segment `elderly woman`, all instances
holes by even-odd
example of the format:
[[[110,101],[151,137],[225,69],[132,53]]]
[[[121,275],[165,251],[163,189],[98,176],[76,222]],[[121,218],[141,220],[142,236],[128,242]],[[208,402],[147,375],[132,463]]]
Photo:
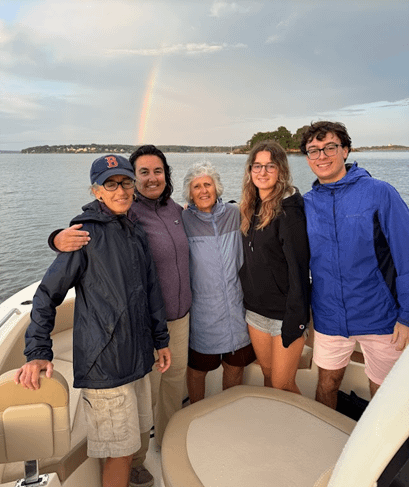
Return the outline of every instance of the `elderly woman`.
[[[185,389],[189,330],[189,310],[191,303],[191,293],[189,281],[189,248],[181,217],[182,209],[171,197],[173,189],[170,167],[163,152],[153,145],[142,145],[129,157],[136,176],[136,203],[133,207],[138,221],[144,228],[156,268],[165,304],[170,340],[169,347],[172,352],[172,364],[165,374],[161,374],[154,370],[151,377],[154,412],[155,438],[158,444],[161,444],[164,431],[171,416],[181,408]],[[93,235],[80,229],[82,225],[76,225],[60,232],[54,232],[50,237],[51,247],[61,251],[73,251],[88,243]],[[153,477],[143,465],[149,445],[149,434],[143,436],[142,449],[135,455],[130,482],[131,487],[148,487],[153,485],[154,481]]]
[[[45,275],[34,297],[30,324],[26,333],[26,364],[15,374],[15,381],[30,389],[39,388],[39,372],[44,369],[49,378],[52,373],[52,344],[50,334],[54,326],[56,308],[63,300],[69,289],[75,286],[76,294],[73,340],[74,363],[74,387],[81,388],[87,424],[88,457],[106,458],[103,473],[103,486],[128,487],[133,454],[141,447],[141,433],[149,432],[152,422],[149,374],[154,363],[154,346],[159,352],[158,368],[164,373],[170,366],[169,337],[166,325],[165,308],[145,233],[138,223],[133,200],[134,190],[134,171],[128,160],[120,156],[109,155],[98,158],[92,165],[90,177],[95,201],[83,207],[84,212],[71,222],[80,224],[94,236],[89,244],[78,251],[59,254]],[[111,421],[106,421],[107,413]]]
[[[189,205],[182,215],[190,251],[190,280],[192,292],[192,304],[190,314],[190,333],[187,378],[188,390],[191,404],[204,398],[206,372],[217,369],[221,363],[223,367],[223,390],[242,383],[244,367],[255,359],[246,324],[243,303],[243,296],[238,274],[243,261],[242,244],[240,230],[240,214],[236,204],[224,204],[220,198],[223,190],[219,174],[210,163],[199,163],[189,169],[184,179],[184,196]]]

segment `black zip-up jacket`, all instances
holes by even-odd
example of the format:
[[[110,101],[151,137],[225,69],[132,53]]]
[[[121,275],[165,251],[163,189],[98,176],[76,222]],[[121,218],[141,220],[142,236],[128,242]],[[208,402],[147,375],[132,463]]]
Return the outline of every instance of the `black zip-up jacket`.
[[[125,215],[114,215],[97,201],[83,207],[84,213],[72,220],[71,224],[80,223],[93,237],[88,245],[77,251],[59,254],[47,271],[34,296],[30,324],[27,330],[25,354],[28,362],[35,359],[53,360],[50,335],[54,325],[56,307],[61,304],[68,290],[75,285],[76,299],[74,317],[73,346],[74,388],[113,388],[141,378],[150,371],[154,362],[153,348],[160,349],[168,346],[169,339],[164,304],[145,233],[139,224],[132,221]],[[127,214],[132,218],[132,208]]]
[[[282,201],[283,212],[263,229],[256,230],[258,219],[257,215],[262,201],[257,202],[255,212],[247,236],[243,236],[244,256],[244,263],[239,273],[244,294],[244,304],[245,308],[266,317],[283,321],[282,330],[282,339],[284,347],[288,347],[291,343],[302,335],[309,321],[310,311],[309,250],[303,201],[302,196],[297,192]]]

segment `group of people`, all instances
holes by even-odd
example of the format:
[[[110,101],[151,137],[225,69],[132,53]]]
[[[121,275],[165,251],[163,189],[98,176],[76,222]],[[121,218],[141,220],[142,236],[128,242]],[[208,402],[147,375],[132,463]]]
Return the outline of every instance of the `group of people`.
[[[16,373],[15,380],[27,388],[38,389],[40,370],[52,375],[51,333],[56,309],[73,285],[77,294],[74,324],[74,387],[82,388],[88,431],[88,455],[106,459],[103,474],[103,486],[153,486],[153,478],[144,466],[152,421],[159,446],[170,417],[181,407],[186,382],[191,403],[204,399],[206,373],[223,365],[223,390],[242,383],[244,367],[257,359],[263,373],[265,385],[297,393],[296,374],[312,313],[314,324],[314,360],[320,372],[315,399],[335,409],[338,391],[356,342],[361,344],[372,397],[409,341],[409,261],[405,252],[409,235],[409,209],[394,188],[347,161],[352,141],[342,123],[316,122],[304,133],[300,147],[317,179],[304,198],[293,185],[285,151],[274,141],[261,142],[250,150],[244,173],[241,204],[222,202],[223,185],[216,169],[210,163],[199,163],[189,168],[182,184],[187,205],[185,210],[172,200],[171,170],[163,153],[153,145],[140,146],[128,159],[114,154],[98,158],[91,166],[91,188],[96,200],[86,206],[68,229],[55,231],[49,238],[51,247],[60,252],[47,272],[34,297],[31,321],[26,334],[26,364]]]

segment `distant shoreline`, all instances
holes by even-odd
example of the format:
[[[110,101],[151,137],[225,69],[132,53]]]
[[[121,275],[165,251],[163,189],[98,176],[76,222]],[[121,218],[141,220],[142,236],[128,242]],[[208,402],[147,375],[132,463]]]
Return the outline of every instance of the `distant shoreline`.
[[[81,144],[76,145],[38,146],[27,148],[20,151],[6,150],[0,150],[0,154],[65,154],[69,153],[76,154],[105,154],[110,153],[125,154],[129,154],[136,150],[139,146],[118,145],[108,144],[104,145],[94,144]],[[249,148],[245,146],[164,146],[158,145],[157,147],[165,153],[214,153],[237,154],[248,154]],[[400,152],[405,152],[409,151],[409,147],[397,145],[389,145],[387,146],[376,146],[352,148],[350,152],[362,152],[366,151],[379,152],[393,151]],[[286,153],[301,154],[301,150],[289,149]]]

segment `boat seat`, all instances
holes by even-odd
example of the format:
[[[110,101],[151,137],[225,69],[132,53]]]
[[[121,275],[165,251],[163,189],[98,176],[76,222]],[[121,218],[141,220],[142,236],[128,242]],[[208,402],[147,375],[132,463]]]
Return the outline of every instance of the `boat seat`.
[[[0,463],[25,462],[25,477],[32,482],[38,478],[38,460],[41,458],[60,457],[66,454],[70,449],[69,396],[68,384],[62,375],[56,370],[51,378],[46,378],[43,371],[40,376],[41,387],[35,391],[24,388],[20,385],[16,385],[13,380],[16,370],[12,370],[0,376]]]
[[[198,402],[176,413],[171,419],[165,432],[162,445],[162,469],[165,487],[220,487],[238,487],[250,485],[284,487],[374,487],[385,468],[409,436],[409,385],[407,381],[407,371],[409,367],[409,347],[407,347],[369,404],[358,423],[306,397],[279,390],[254,386],[238,386]]]
[[[264,486],[293,486],[312,487],[323,472],[335,464],[356,423],[352,420],[308,398],[276,389],[244,385],[231,388],[218,395],[209,397],[178,412],[171,419],[164,435],[162,446],[162,471],[166,487],[217,487],[238,487],[251,485]]]
[[[86,424],[81,397],[81,390],[73,388],[72,339],[72,328],[67,328],[73,308],[71,306],[66,310],[60,312],[60,315],[65,317],[63,321],[57,321],[55,330],[52,335],[54,357],[53,361],[54,367],[54,371],[62,375],[68,384],[69,396],[69,414],[71,437],[71,446],[69,452],[62,456],[53,456],[40,459],[39,463],[40,473],[47,473],[56,472],[60,480],[63,481],[69,477],[87,458],[86,429]],[[22,462],[11,462],[4,464],[0,463],[0,483],[5,482],[9,482],[21,478],[24,474],[24,466]]]

